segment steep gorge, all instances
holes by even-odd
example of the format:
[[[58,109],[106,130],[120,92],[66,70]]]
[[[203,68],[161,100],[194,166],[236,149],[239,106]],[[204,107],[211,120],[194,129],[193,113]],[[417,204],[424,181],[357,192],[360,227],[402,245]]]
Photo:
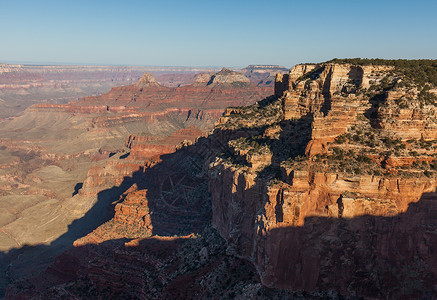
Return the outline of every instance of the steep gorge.
[[[192,142],[182,142],[174,152],[158,155],[148,146],[163,141],[153,136],[130,136],[126,142],[131,154],[121,159],[122,153],[113,156],[114,165],[92,170],[81,193],[92,191],[94,173],[97,181],[115,166],[144,161],[140,168],[126,172],[114,182],[111,178],[102,192],[119,196],[112,205],[114,217],[75,242],[75,248],[61,255],[42,277],[10,285],[8,296],[35,295],[54,298],[77,297],[88,294],[107,296],[115,294],[133,297],[151,297],[214,298],[219,292],[224,298],[235,297],[245,298],[288,297],[305,298],[336,297],[340,294],[367,298],[430,297],[436,293],[437,272],[436,139],[437,135],[436,106],[422,99],[420,86],[390,65],[367,65],[328,62],[316,65],[296,65],[287,75],[277,75],[274,95],[247,107],[228,107],[211,133]],[[121,90],[117,88],[105,96],[107,103],[119,103]],[[187,136],[198,132],[192,127],[179,132]],[[146,95],[134,99],[146,102]],[[210,81],[200,78],[200,85]],[[147,85],[154,82],[146,77]],[[109,288],[108,282],[118,283]]]

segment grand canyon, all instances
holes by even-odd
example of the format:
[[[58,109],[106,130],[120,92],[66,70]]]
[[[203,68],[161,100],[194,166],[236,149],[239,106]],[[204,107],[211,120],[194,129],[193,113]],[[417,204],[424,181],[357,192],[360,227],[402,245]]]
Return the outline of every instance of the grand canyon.
[[[273,65],[253,65],[240,69],[214,68],[79,67],[0,65],[2,118],[0,124],[0,296],[9,299],[80,299],[84,298],[183,299],[265,299],[415,298],[432,299],[437,290],[437,60],[334,59],[320,63],[299,64],[289,69]]]

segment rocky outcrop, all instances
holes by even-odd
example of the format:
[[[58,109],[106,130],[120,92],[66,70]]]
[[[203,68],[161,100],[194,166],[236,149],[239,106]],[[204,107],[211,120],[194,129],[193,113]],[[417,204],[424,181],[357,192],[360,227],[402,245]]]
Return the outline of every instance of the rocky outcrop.
[[[246,258],[256,266],[263,285],[274,288],[311,291],[335,290],[349,296],[376,297],[409,297],[431,295],[436,292],[434,283],[437,278],[435,219],[437,215],[434,208],[437,197],[435,125],[434,105],[421,105],[414,86],[405,87],[397,84],[405,77],[392,66],[365,66],[349,64],[325,63],[324,64],[295,66],[288,75],[277,75],[276,98],[267,99],[251,107],[228,109],[217,125],[215,132],[227,133],[227,139],[221,142],[228,149],[209,164],[209,186],[212,198],[213,223],[228,243],[228,252]],[[406,98],[414,109],[404,109],[401,104]]]
[[[119,198],[114,208],[114,217],[109,221],[100,226],[91,233],[75,241],[73,246],[77,247],[89,244],[100,244],[106,241],[127,238],[151,237],[153,228],[150,211],[149,209],[146,189],[138,190],[138,185],[134,184],[124,192]]]
[[[254,84],[258,86],[274,86],[276,74],[283,74],[288,73],[288,69],[282,66],[274,65],[250,65],[243,69],[242,70],[243,74]]]
[[[230,70],[224,67],[221,71],[212,74],[206,73],[198,75],[195,80],[195,84],[200,85],[212,86],[223,85],[227,85],[242,86],[242,87],[250,85],[250,80],[245,76],[241,73]]]
[[[242,74],[225,68],[222,69],[222,70],[212,75],[209,84],[217,85],[218,84],[239,84],[250,83],[250,80]]]
[[[379,128],[396,135],[403,140],[416,139],[434,140],[437,136],[437,130],[435,121],[433,117],[436,113],[436,107],[431,105],[425,107],[420,103],[417,88],[406,88],[399,85],[402,81],[402,75],[396,73],[393,66],[365,66],[346,64],[325,63],[318,65],[299,65],[292,68],[288,75],[278,75],[276,79],[275,95],[283,97],[284,120],[298,119],[311,113],[314,119],[312,141],[308,148],[308,153],[312,155],[326,150],[326,143],[331,142],[337,136],[344,133],[355,122],[358,114],[372,119],[372,126]]]
[[[155,87],[161,86],[160,85],[153,76],[152,74],[146,72],[143,75],[140,79],[135,85],[141,89],[142,88]]]
[[[197,85],[203,85],[201,86],[207,85],[211,81],[211,77],[213,73],[208,72],[206,73],[202,73],[197,75],[195,78],[194,84]]]

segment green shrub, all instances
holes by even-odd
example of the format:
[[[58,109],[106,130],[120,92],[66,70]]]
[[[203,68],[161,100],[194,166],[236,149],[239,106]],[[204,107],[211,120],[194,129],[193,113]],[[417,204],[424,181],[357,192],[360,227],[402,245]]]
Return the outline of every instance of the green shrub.
[[[369,157],[363,154],[359,154],[356,159],[358,162],[367,163],[371,163],[372,161]]]
[[[347,139],[345,134],[344,134],[337,136],[334,142],[334,143],[338,144],[342,144],[346,142],[346,138]]]

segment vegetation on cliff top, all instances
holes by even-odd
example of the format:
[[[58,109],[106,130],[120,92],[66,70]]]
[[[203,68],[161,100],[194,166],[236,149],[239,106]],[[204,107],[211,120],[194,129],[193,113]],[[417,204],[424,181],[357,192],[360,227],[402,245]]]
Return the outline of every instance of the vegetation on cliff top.
[[[227,129],[248,128],[254,129],[259,128],[263,126],[269,126],[273,124],[277,123],[281,120],[282,116],[282,101],[275,96],[271,96],[264,99],[252,105],[248,106],[233,107],[229,107],[227,113],[225,112],[224,116],[232,119],[232,122],[225,122],[218,125],[223,127]]]
[[[308,80],[316,80],[324,70],[324,65],[328,63],[343,64],[349,64],[361,66],[384,66],[395,67],[392,71],[387,72],[384,78],[379,82],[374,81],[370,88],[366,91],[357,87],[357,93],[367,92],[367,97],[376,99],[380,102],[385,99],[386,91],[393,90],[399,88],[417,88],[418,92],[418,99],[421,106],[426,105],[430,105],[437,106],[437,97],[436,93],[430,90],[437,87],[437,60],[422,59],[418,60],[412,60],[400,59],[396,60],[374,59],[349,58],[343,59],[335,58],[326,62],[312,65],[318,65],[315,69],[301,76],[297,81]],[[399,99],[396,104],[401,108],[409,108],[409,102],[404,99]]]
[[[313,157],[308,165],[308,157],[302,160],[311,130],[309,125],[305,125],[305,118],[288,122],[282,119],[282,98],[270,97],[251,106],[234,108],[226,114],[226,121],[221,124],[221,128],[241,131],[251,129],[251,133],[241,135],[230,143],[235,151],[232,159],[228,158],[234,165],[248,167],[246,156],[256,155],[272,155],[272,163],[284,162],[289,167],[296,169],[307,168],[310,164],[312,169],[321,169],[334,172],[342,172],[354,175],[365,174],[390,176],[397,174],[408,177],[413,176],[434,176],[436,163],[431,157],[436,141],[428,141],[414,140],[404,141],[394,134],[386,132],[371,124],[369,117],[377,118],[377,108],[393,106],[406,109],[415,103],[419,103],[421,108],[425,105],[436,103],[434,94],[428,92],[432,84],[437,84],[437,60],[413,60],[349,59],[333,59],[330,63],[345,63],[359,65],[381,65],[394,66],[395,70],[383,70],[378,73],[379,78],[370,81],[370,88],[359,90],[372,107],[368,110],[367,115],[359,114],[354,125],[336,139],[333,143],[329,143],[327,153]],[[405,87],[412,93],[391,102],[387,102],[387,91],[404,89]],[[303,80],[316,80],[325,67],[321,63],[318,67],[299,78]],[[235,156],[242,156],[243,164]],[[388,158],[392,158],[393,163],[387,164]],[[425,95],[427,101],[422,100]]]
[[[437,86],[437,60],[424,59],[416,60],[396,59],[398,60],[372,59],[352,58],[346,59],[342,59],[334,58],[326,63],[351,64],[363,66],[378,65],[392,66],[401,73],[407,78],[411,79],[420,86],[424,86],[426,83],[430,83],[435,86]]]

